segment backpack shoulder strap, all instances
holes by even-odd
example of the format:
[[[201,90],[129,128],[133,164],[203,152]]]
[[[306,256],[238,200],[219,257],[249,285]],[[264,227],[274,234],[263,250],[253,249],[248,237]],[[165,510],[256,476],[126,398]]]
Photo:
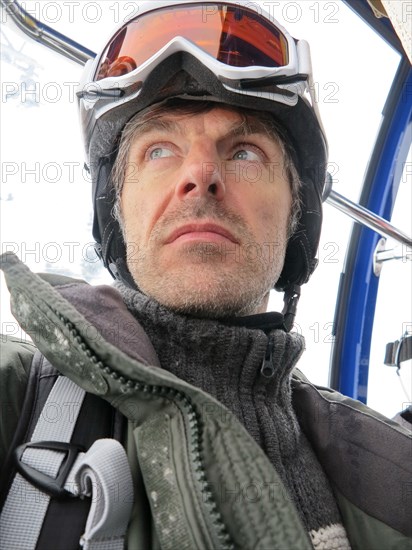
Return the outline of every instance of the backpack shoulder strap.
[[[0,520],[0,531],[4,542],[16,505],[11,503],[17,492],[21,503],[27,503],[31,497],[30,510],[42,508],[36,500],[40,494],[47,500],[44,518],[34,530],[41,530],[32,534],[36,549],[50,548],[51,540],[55,550],[78,548],[80,538],[84,532],[90,506],[90,499],[49,497],[46,493],[35,493],[31,491],[32,487],[17,471],[16,449],[21,449],[24,444],[32,445],[28,442],[48,439],[57,440],[60,427],[65,424],[66,442],[87,451],[97,439],[109,438],[121,441],[124,427],[124,420],[121,414],[103,400],[79,388],[62,376],[39,351],[33,357],[22,413],[13,443],[6,460],[3,478],[4,482],[1,493],[2,516]],[[33,449],[29,448],[24,451],[25,463]],[[70,392],[66,396],[64,383],[66,379],[69,384]],[[28,531],[34,531],[29,524]],[[50,400],[53,395],[60,396]],[[13,529],[19,529],[16,524]]]
[[[58,373],[49,362],[44,363],[44,356],[37,350],[33,357],[29,373],[22,409],[12,443],[9,449],[2,469],[2,473],[0,483],[0,512],[2,508],[13,478],[16,472],[13,455],[16,447],[29,440],[36,424],[39,413],[44,405],[49,394],[57,378]]]

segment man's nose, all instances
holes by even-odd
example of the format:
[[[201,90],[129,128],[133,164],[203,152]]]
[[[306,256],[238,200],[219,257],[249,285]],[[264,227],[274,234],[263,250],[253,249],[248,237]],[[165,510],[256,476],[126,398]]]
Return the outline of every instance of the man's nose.
[[[175,191],[177,196],[181,199],[208,196],[217,200],[223,200],[226,191],[222,172],[222,161],[214,148],[200,143],[195,147],[191,148],[182,165],[179,179]]]

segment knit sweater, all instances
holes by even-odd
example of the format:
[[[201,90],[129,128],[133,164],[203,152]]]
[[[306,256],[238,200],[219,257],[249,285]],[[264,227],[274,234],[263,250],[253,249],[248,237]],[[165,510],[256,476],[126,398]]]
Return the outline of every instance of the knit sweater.
[[[127,306],[146,331],[157,353],[162,367],[187,382],[207,392],[233,412],[266,454],[284,482],[286,497],[292,499],[308,532],[315,550],[346,549],[350,547],[329,482],[310,445],[299,425],[292,405],[291,372],[304,348],[303,337],[295,333],[287,333],[279,329],[265,331],[258,328],[251,328],[250,318],[238,319],[230,323],[205,319],[192,318],[174,313],[147,296],[119,284],[118,288]]]

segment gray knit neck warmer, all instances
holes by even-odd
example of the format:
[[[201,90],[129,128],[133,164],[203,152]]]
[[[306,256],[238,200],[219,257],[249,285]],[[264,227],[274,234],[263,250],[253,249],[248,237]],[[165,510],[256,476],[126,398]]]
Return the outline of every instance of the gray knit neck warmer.
[[[187,382],[209,393],[233,412],[264,451],[276,469],[285,485],[288,498],[292,498],[311,537],[315,548],[349,548],[343,528],[340,524],[340,516],[328,481],[297,421],[291,402],[291,372],[304,349],[304,340],[302,336],[277,329],[266,334],[263,330],[231,325],[212,320],[186,317],[172,312],[154,300],[121,284],[116,284],[127,306],[146,331],[157,353],[162,367]],[[261,368],[266,356],[264,373]],[[324,535],[325,528],[333,531]],[[316,537],[322,536],[318,546]]]

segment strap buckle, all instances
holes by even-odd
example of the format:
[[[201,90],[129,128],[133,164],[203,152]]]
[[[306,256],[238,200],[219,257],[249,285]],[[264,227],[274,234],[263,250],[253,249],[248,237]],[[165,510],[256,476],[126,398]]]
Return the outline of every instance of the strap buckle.
[[[51,441],[39,441],[35,442],[27,442],[17,447],[14,452],[14,457],[18,472],[31,483],[38,488],[50,495],[58,499],[69,498],[74,498],[77,496],[63,488],[68,476],[77,457],[80,452],[85,452],[84,448],[78,445],[69,442]],[[22,457],[24,453],[28,449],[40,449],[64,452],[66,453],[56,479],[23,462]]]
[[[389,366],[395,366],[399,371],[400,367],[400,363],[411,358],[412,340],[412,333],[407,330],[400,339],[390,343],[386,344],[386,350],[384,363]]]

